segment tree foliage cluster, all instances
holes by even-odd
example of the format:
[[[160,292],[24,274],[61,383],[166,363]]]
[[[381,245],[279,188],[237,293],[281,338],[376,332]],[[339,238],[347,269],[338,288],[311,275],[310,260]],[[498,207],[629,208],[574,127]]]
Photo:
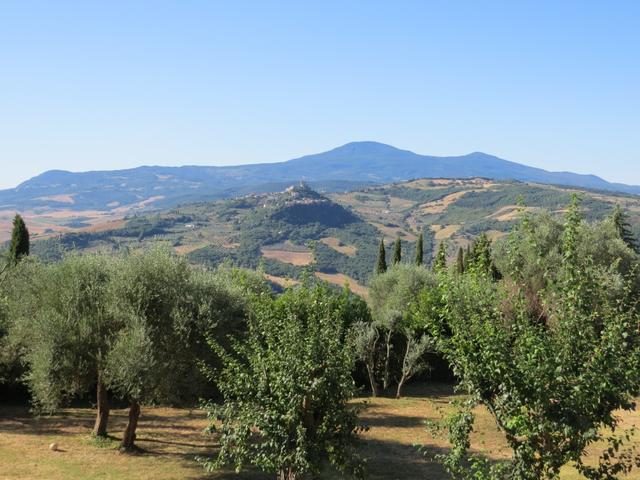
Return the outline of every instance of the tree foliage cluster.
[[[590,223],[583,218],[579,201],[574,198],[563,220],[546,213],[523,213],[509,235],[495,244],[482,234],[467,248],[455,252],[443,241],[429,266],[419,250],[407,256],[398,238],[387,261],[387,247],[381,242],[367,302],[345,290],[337,291],[303,276],[302,284],[275,296],[259,275],[238,269],[201,270],[162,249],[111,257],[99,255],[72,255],[46,265],[23,254],[11,256],[0,280],[0,331],[2,376],[8,376],[17,362],[37,410],[52,411],[72,398],[95,394],[97,409],[95,435],[107,435],[110,402],[115,399],[129,403],[129,422],[122,436],[122,448],[133,448],[141,406],[158,403],[185,403],[204,396],[211,423],[221,442],[219,456],[204,461],[208,469],[230,464],[239,470],[252,465],[286,480],[319,475],[326,467],[361,477],[365,469],[357,451],[357,410],[350,401],[357,393],[354,372],[364,369],[374,396],[391,391],[399,398],[407,381],[430,370],[435,356],[446,361],[463,396],[457,411],[440,423],[429,425],[434,433],[448,436],[452,449],[436,457],[453,478],[496,480],[556,479],[564,465],[572,465],[587,479],[611,479],[630,471],[639,462],[630,442],[631,432],[621,431],[615,411],[635,408],[634,399],[640,392],[640,265],[633,233],[620,208],[604,221]],[[490,461],[470,451],[475,408],[481,406],[489,411],[513,454],[509,460]],[[597,465],[584,463],[585,450],[604,447]]]
[[[72,255],[57,263],[49,264],[25,260],[10,272],[5,289],[8,300],[7,314],[10,319],[10,337],[13,350],[18,352],[27,372],[25,378],[37,410],[50,413],[69,400],[95,390],[98,409],[94,434],[106,436],[109,414],[109,393],[130,404],[130,422],[123,443],[124,448],[134,447],[135,429],[141,404],[178,402],[193,398],[205,391],[206,380],[197,367],[197,362],[207,351],[205,337],[240,329],[244,318],[244,302],[240,293],[231,289],[217,277],[191,268],[185,261],[162,250],[154,250],[146,253],[115,257],[96,255]]]
[[[448,419],[444,427],[452,444],[451,453],[439,457],[453,478],[522,479],[558,478],[562,466],[572,465],[587,478],[617,478],[637,464],[638,460],[629,443],[630,432],[620,432],[616,410],[635,408],[633,400],[640,388],[640,347],[638,297],[638,258],[616,226],[615,215],[603,222],[587,223],[582,217],[578,200],[574,198],[563,222],[546,214],[534,215],[526,214],[508,237],[496,247],[493,256],[478,255],[477,249],[487,250],[482,239],[471,249],[472,261],[466,263],[462,276],[457,267],[439,275],[437,293],[422,291],[417,308],[418,315],[427,320],[427,330],[436,343],[436,350],[448,360],[458,380],[458,389],[467,395],[460,411]],[[512,460],[492,463],[469,452],[474,417],[473,410],[478,404],[488,409],[512,451]],[[598,465],[586,465],[583,458],[586,449],[605,445]],[[441,299],[434,313],[433,295]]]
[[[217,459],[204,462],[207,466],[232,464],[238,468],[251,464],[289,480],[318,472],[329,463],[341,472],[362,476],[363,463],[356,453],[357,409],[348,403],[356,393],[354,378],[355,325],[369,322],[369,308],[359,296],[311,281],[276,297],[261,275],[245,270],[221,268],[213,272],[194,267],[164,248],[118,256],[69,255],[54,264],[23,257],[4,272],[0,300],[0,336],[3,365],[19,364],[36,412],[53,412],[73,399],[95,395],[96,417],[93,435],[108,437],[110,408],[114,401],[128,403],[129,419],[121,437],[122,450],[136,449],[136,432],[143,405],[166,404],[192,405],[204,397],[211,412],[212,429],[217,428],[222,448]],[[10,381],[11,372],[4,367],[0,372]]]

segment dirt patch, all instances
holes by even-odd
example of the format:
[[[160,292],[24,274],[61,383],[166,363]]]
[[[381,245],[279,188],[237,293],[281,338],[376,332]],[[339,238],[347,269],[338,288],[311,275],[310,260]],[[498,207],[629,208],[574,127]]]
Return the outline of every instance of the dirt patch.
[[[489,230],[485,232],[489,240],[493,242],[507,235],[507,233],[505,232],[500,231],[496,230]]]
[[[389,197],[389,207],[397,211],[398,210],[405,210],[414,206],[416,202],[410,200],[397,197]]]
[[[56,195],[41,197],[36,198],[36,200],[50,201],[62,203],[73,204],[75,203],[74,196],[74,194],[62,194],[60,195]]]
[[[200,243],[185,244],[174,247],[174,249],[178,254],[182,255],[186,255],[201,248],[208,246],[211,243],[207,242],[198,242]]]
[[[103,223],[99,223],[90,227],[87,227],[79,230],[89,232],[100,232],[112,230],[122,228],[128,221],[121,219],[119,220],[115,220],[107,221]]]
[[[284,249],[269,247],[262,247],[261,250],[263,257],[298,266],[303,266],[311,264],[313,260],[313,255],[308,249],[300,251],[293,251],[289,249]]]
[[[435,234],[435,239],[439,241],[449,238],[458,231],[461,227],[461,225],[455,224],[447,225],[445,226],[434,224],[430,226],[432,230]]]
[[[268,274],[264,274],[265,278],[274,283],[284,288],[288,288],[300,284],[298,280],[277,276]]]
[[[320,243],[321,242],[340,253],[349,256],[353,256],[357,253],[357,248],[352,245],[345,245],[336,237],[325,237],[320,239]]]
[[[368,294],[368,289],[360,284],[352,278],[346,275],[338,273],[334,274],[325,273],[321,272],[316,272],[316,276],[321,279],[330,283],[343,287],[346,285],[348,285],[351,291],[361,296],[366,297]]]
[[[445,196],[440,199],[430,202],[421,205],[419,209],[420,213],[425,214],[436,214],[443,213],[447,207],[462,197],[469,192],[478,190],[471,190],[466,190],[452,193]]]
[[[376,222],[370,222],[372,225],[382,232],[385,236],[387,241],[394,241],[398,236],[402,239],[412,242],[416,242],[417,238],[415,234],[406,230],[401,227],[393,227]]]
[[[495,212],[488,216],[488,218],[492,218],[498,221],[507,221],[516,220],[521,214],[521,212],[532,212],[537,209],[533,207],[526,207],[515,205],[509,205],[500,208]]]

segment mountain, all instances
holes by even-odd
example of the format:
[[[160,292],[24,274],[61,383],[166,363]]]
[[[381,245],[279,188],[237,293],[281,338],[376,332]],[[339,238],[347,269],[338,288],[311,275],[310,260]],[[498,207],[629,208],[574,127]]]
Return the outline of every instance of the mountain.
[[[340,285],[348,281],[354,289],[366,284],[372,272],[378,251],[378,242],[382,236],[390,250],[397,237],[402,239],[403,258],[410,262],[414,257],[418,233],[425,233],[424,258],[429,259],[439,242],[447,240],[451,256],[461,247],[466,247],[479,233],[486,233],[492,240],[504,236],[516,222],[521,210],[536,211],[545,208],[553,215],[563,215],[575,188],[473,178],[469,179],[421,179],[398,183],[369,186],[355,191],[321,194],[303,185],[292,186],[280,193],[254,194],[232,199],[190,204],[163,211],[140,215],[98,228],[89,227],[74,233],[36,237],[31,251],[45,259],[57,259],[64,251],[79,250],[112,252],[142,248],[157,244],[163,244],[188,257],[192,263],[214,266],[227,262],[250,268],[262,268],[272,281],[282,284],[300,279],[312,269],[321,278]],[[611,214],[615,205],[620,204],[628,214],[635,236],[640,235],[640,197],[626,194],[606,193],[585,190],[581,192],[583,213],[588,220],[600,220]]]
[[[137,212],[162,209],[181,204],[236,197],[246,194],[280,191],[292,183],[303,180],[316,190],[324,192],[336,192],[356,189],[369,185],[403,181],[416,178],[470,178],[479,177],[498,180],[513,180],[640,194],[640,187],[610,183],[596,176],[561,172],[551,172],[523,165],[478,152],[456,157],[438,157],[421,155],[376,142],[353,142],[323,153],[306,156],[283,162],[219,167],[195,166],[173,167],[142,167],[125,170],[74,173],[60,170],[48,171],[21,184],[17,188],[0,191],[0,240],[6,238],[12,215],[18,210],[31,220],[35,233],[43,233],[53,230],[68,230],[119,219]]]

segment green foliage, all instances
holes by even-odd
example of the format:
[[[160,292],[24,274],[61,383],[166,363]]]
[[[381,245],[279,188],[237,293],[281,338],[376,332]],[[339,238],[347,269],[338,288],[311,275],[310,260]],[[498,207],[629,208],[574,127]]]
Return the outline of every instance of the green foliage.
[[[614,209],[611,216],[611,220],[619,236],[627,245],[630,248],[636,252],[640,253],[637,239],[632,232],[627,216],[618,203]]]
[[[17,274],[11,295],[10,313],[13,320],[11,338],[24,350],[24,360],[28,366],[27,383],[31,391],[35,407],[39,410],[51,412],[63,402],[76,395],[85,393],[95,382],[98,374],[104,367],[105,357],[112,339],[120,324],[120,319],[113,316],[109,309],[109,283],[114,270],[113,263],[106,258],[92,255],[82,256],[75,255],[55,264],[45,265],[34,262],[22,263]]]
[[[116,396],[136,404],[158,402],[193,402],[199,395],[211,392],[196,363],[213,357],[204,338],[240,333],[244,328],[246,301],[243,297],[254,291],[265,291],[266,287],[246,272],[222,271],[215,274],[192,269],[185,260],[158,249],[117,258],[99,255],[68,256],[58,263],[46,264],[23,260],[12,272],[11,290],[7,292],[9,314],[12,320],[9,336],[11,346],[22,352],[27,368],[26,378],[36,410],[50,412],[74,397],[84,395],[98,384],[98,419],[101,426],[97,434],[105,435],[109,408],[106,396],[101,397],[100,392],[108,387]]]
[[[386,256],[386,251],[384,243],[384,238],[382,238],[380,242],[378,256],[376,264],[375,273],[379,275],[387,271]]]
[[[19,214],[16,214],[13,220],[13,227],[9,247],[9,258],[14,264],[22,258],[29,255],[30,247],[30,243],[29,232],[23,219]]]
[[[264,288],[246,273],[222,271],[221,277],[192,269],[185,260],[158,248],[142,254],[132,254],[122,260],[112,282],[113,314],[124,323],[112,343],[107,358],[106,378],[109,385],[122,398],[134,400],[139,403],[176,402],[191,400],[203,392],[205,381],[196,365],[206,353],[205,336],[220,337],[242,329],[244,321],[244,302],[240,299],[244,292]],[[234,293],[228,287],[227,279],[239,284],[239,290]]]
[[[426,368],[423,356],[429,346],[425,335],[425,324],[421,318],[413,314],[415,303],[421,291],[429,290],[437,284],[434,275],[424,267],[402,264],[398,264],[389,269],[386,273],[374,277],[370,283],[369,298],[373,320],[382,340],[377,356],[375,376],[381,376],[383,389],[390,387],[392,378],[396,378],[399,388],[397,393],[399,397],[403,385],[410,377]],[[372,342],[375,337],[373,333],[364,331],[361,335],[366,335]],[[372,350],[370,346],[360,351]]]
[[[221,446],[218,458],[205,464],[210,468],[232,463],[238,471],[248,464],[255,465],[262,470],[279,474],[279,478],[293,479],[306,474],[316,475],[327,461],[342,471],[362,475],[362,465],[354,453],[357,412],[347,403],[355,391],[351,373],[353,366],[353,347],[350,341],[349,324],[354,323],[347,300],[348,294],[336,294],[321,286],[310,288],[305,286],[289,290],[276,299],[266,296],[259,297],[254,304],[246,340],[234,343],[232,349],[224,349],[215,341],[211,345],[223,360],[224,366],[221,372],[207,369],[210,378],[217,383],[225,398],[225,403],[219,406],[212,403],[208,404],[213,429],[220,420]]]
[[[564,233],[568,226],[545,211],[535,214],[526,213],[507,237],[497,242],[493,258],[496,268],[504,275],[511,278],[532,293],[551,287],[559,282],[562,270],[558,268],[566,253],[562,250],[568,234]],[[575,252],[571,254],[579,269],[595,268],[595,274],[602,277],[604,283],[613,274],[637,277],[634,267],[638,258],[619,236],[613,222],[607,221],[590,223],[582,221],[579,214],[572,214],[572,230],[570,236],[575,244],[572,248]],[[612,296],[618,295],[624,283],[620,280],[607,292]],[[635,285],[640,285],[639,280],[634,280]]]
[[[476,271],[477,272],[483,272],[496,278],[499,276],[499,272],[495,267],[492,255],[492,244],[486,234],[483,233],[474,240],[468,253],[465,267],[464,258],[462,264],[464,268]]]
[[[402,254],[402,249],[401,240],[398,236],[395,241],[394,247],[393,260],[392,260],[394,265],[399,263],[401,262]]]
[[[420,266],[423,264],[424,246],[424,237],[422,232],[420,232],[417,242],[416,247],[415,265]]]
[[[434,272],[442,272],[446,271],[447,267],[447,253],[448,245],[446,241],[441,241],[438,248],[433,264],[433,268]]]
[[[459,274],[463,274],[465,271],[465,264],[464,251],[462,247],[459,247],[456,259],[456,273]]]
[[[523,479],[558,478],[561,466],[572,463],[585,477],[593,479],[611,479],[631,468],[636,458],[624,447],[626,434],[607,434],[606,429],[616,429],[619,423],[614,411],[633,408],[633,398],[639,392],[640,341],[634,279],[598,262],[591,249],[585,249],[582,240],[586,228],[580,214],[578,201],[574,198],[561,231],[546,216],[540,220],[541,231],[558,239],[555,251],[545,252],[545,239],[535,235],[534,222],[527,218],[506,242],[505,278],[496,283],[485,269],[474,269],[462,276],[443,275],[438,288],[443,302],[437,315],[425,314],[431,335],[437,339],[437,349],[448,359],[460,381],[459,389],[469,395],[469,402],[459,414],[449,419],[447,427],[453,446],[450,454],[440,457],[448,471],[456,478]],[[513,460],[493,464],[468,453],[473,417],[471,408],[480,403],[490,411],[513,452]],[[585,466],[582,459],[585,450],[601,443],[606,445],[598,467]],[[555,272],[547,265],[548,255],[555,260]],[[539,278],[529,281],[527,272],[534,272]]]

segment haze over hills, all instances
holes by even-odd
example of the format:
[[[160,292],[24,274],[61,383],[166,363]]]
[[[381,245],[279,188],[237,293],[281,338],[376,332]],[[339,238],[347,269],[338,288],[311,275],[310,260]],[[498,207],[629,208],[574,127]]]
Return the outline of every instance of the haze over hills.
[[[441,157],[421,155],[377,142],[353,142],[326,152],[301,157],[284,162],[228,166],[143,167],[123,170],[74,173],[60,170],[49,171],[24,182],[15,188],[0,191],[0,210],[27,210],[31,209],[64,210],[95,210],[104,211],[166,207],[187,202],[233,197],[247,193],[278,191],[295,181],[304,180],[317,190],[336,191],[356,188],[368,184],[378,184],[402,181],[417,178],[467,178],[480,177],[499,180],[514,180],[640,194],[640,187],[607,182],[600,177],[566,172],[552,172],[516,163],[480,152],[459,156]]]

